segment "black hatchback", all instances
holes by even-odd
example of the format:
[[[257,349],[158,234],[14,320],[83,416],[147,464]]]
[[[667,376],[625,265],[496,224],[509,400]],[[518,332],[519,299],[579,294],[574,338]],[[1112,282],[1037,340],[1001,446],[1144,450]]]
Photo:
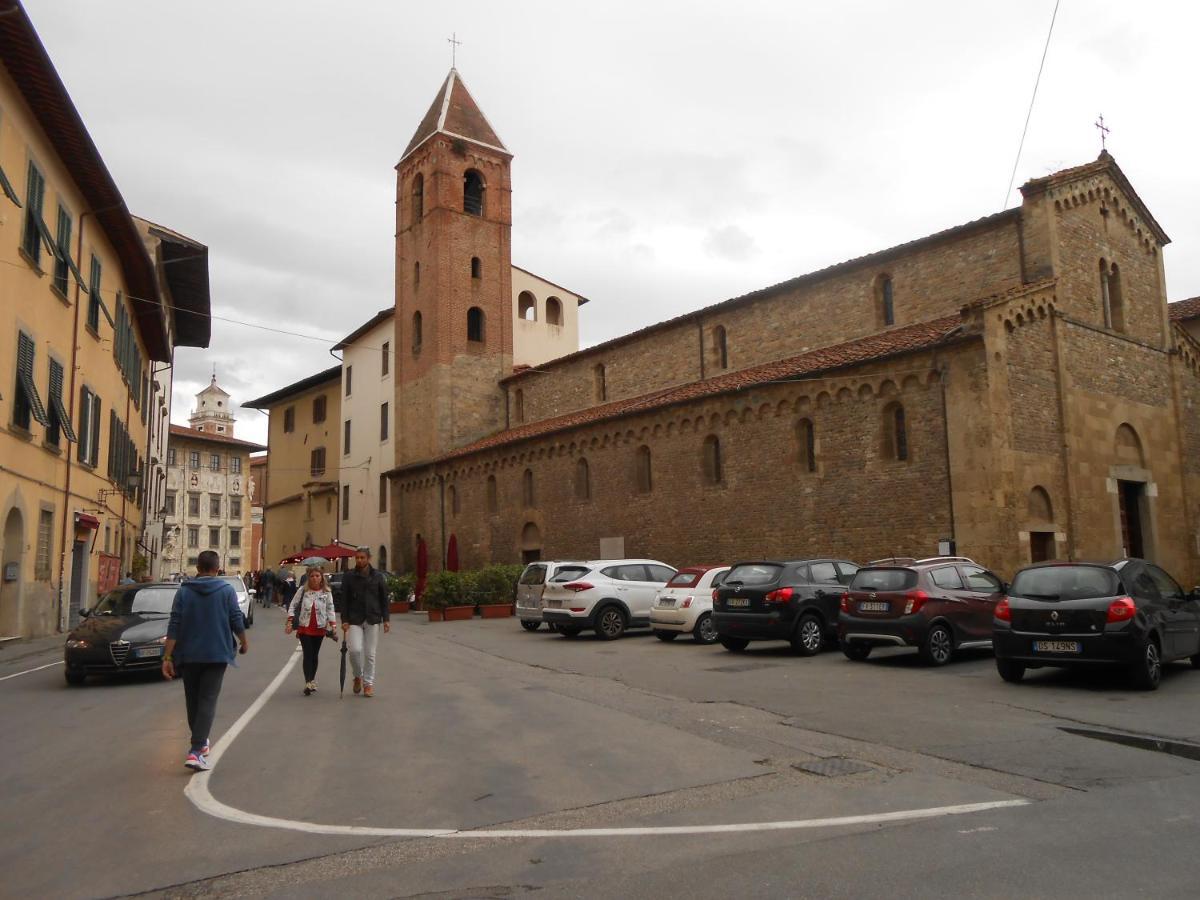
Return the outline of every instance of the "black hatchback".
[[[1160,684],[1163,664],[1187,658],[1200,669],[1200,588],[1187,592],[1160,567],[1139,559],[1123,559],[1110,563],[1042,563],[1022,569],[1015,576],[1007,596],[995,608],[994,645],[997,668],[1004,681],[1019,682],[1028,668],[1115,665],[1127,667],[1136,686],[1152,691]]]
[[[803,560],[742,562],[733,566],[721,586],[713,594],[713,623],[720,643],[729,651],[742,651],[753,641],[787,641],[799,655],[810,656],[819,653],[826,641],[834,639],[841,593],[860,567],[854,562],[835,559],[807,559]]]
[[[109,592],[90,610],[81,610],[82,621],[68,634],[65,646],[65,678],[68,684],[81,685],[88,675],[130,673],[157,669],[161,666],[172,604],[179,585],[172,583],[122,585]]]

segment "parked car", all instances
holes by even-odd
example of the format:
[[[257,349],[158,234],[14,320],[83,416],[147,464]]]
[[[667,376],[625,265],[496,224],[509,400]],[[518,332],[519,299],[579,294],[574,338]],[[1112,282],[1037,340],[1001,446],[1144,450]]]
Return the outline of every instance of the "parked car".
[[[994,637],[997,671],[1006,682],[1020,682],[1027,668],[1110,665],[1127,666],[1136,686],[1153,691],[1160,684],[1163,664],[1189,658],[1193,666],[1200,669],[1200,587],[1187,593],[1164,569],[1140,559],[1121,559],[1111,563],[1042,563],[1019,570],[994,615]]]
[[[819,653],[826,640],[834,639],[839,598],[859,566],[848,560],[826,559],[742,561],[733,566],[714,595],[713,620],[719,641],[728,651],[741,652],[753,641],[788,641],[797,653],[808,657]]]
[[[88,675],[129,673],[159,669],[163,655],[171,607],[179,586],[175,582],[120,585],[100,598],[93,608],[80,610],[82,621],[68,633],[64,647],[65,679],[69,685],[82,685]]]
[[[873,565],[860,569],[841,600],[837,631],[844,654],[851,660],[864,661],[876,646],[915,646],[926,664],[940,666],[950,662],[958,649],[983,648],[992,646],[992,619],[995,608],[1003,596],[1005,586],[997,576],[964,557],[936,557],[899,564]]]
[[[237,603],[243,615],[246,627],[254,625],[254,612],[249,589],[241,578],[237,576],[226,576],[216,576],[231,586],[237,594]]]
[[[342,611],[342,591],[343,583],[347,573],[343,572],[332,572],[327,578],[332,596],[334,601],[335,610],[340,617]]]
[[[650,626],[657,638],[664,641],[672,641],[681,634],[691,634],[697,643],[712,644],[718,640],[712,617],[713,595],[730,570],[729,566],[700,566],[680,569],[657,595],[650,611]]]
[[[588,564],[580,561],[538,561],[527,565],[520,576],[516,589],[515,602],[516,613],[523,628],[529,631],[537,631],[543,621],[542,613],[544,606],[543,594],[547,584],[554,580],[564,583],[588,571]]]
[[[611,640],[621,637],[628,628],[648,627],[650,609],[658,592],[676,573],[675,568],[655,560],[632,560],[589,561],[586,571],[561,582],[556,579],[545,587],[543,620],[555,627],[564,637],[573,638],[584,630],[594,630],[600,639]]]

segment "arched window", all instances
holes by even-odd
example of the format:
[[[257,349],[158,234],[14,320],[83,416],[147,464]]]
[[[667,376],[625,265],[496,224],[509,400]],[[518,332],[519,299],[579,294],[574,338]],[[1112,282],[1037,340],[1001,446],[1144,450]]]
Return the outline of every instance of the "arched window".
[[[498,491],[496,479],[494,475],[489,475],[486,484],[486,488],[487,508],[489,513],[495,513],[498,509]]]
[[[423,218],[424,194],[424,185],[423,174],[417,173],[413,179],[412,188],[412,213],[411,220],[414,225],[421,222]]]
[[[594,399],[598,402],[603,402],[607,400],[606,370],[604,364],[597,364],[594,368],[593,372],[594,378]]]
[[[637,449],[635,457],[635,485],[638,492],[643,493],[650,493],[653,489],[652,466],[651,452],[648,446],[643,445]]]
[[[413,271],[413,285],[414,289],[420,286],[420,263],[419,262],[414,262]]]
[[[893,286],[892,277],[887,274],[882,274],[876,278],[876,292],[877,322],[881,328],[895,325],[895,316]]]
[[[563,313],[561,301],[556,297],[551,296],[547,299],[546,304],[545,318],[548,325],[559,326],[563,325]]]
[[[378,550],[377,565],[379,570],[385,572],[389,570],[387,568],[388,560],[387,546],[381,545]]]
[[[906,417],[904,407],[898,402],[892,402],[885,407],[883,417],[883,458],[899,461],[909,460],[909,452]]]
[[[1140,468],[1145,468],[1145,456],[1141,440],[1133,427],[1126,423],[1122,423],[1118,428],[1115,435],[1115,455],[1119,464],[1134,466]]]
[[[514,416],[515,420],[518,424],[523,423],[525,419],[524,400],[523,389],[517,388],[514,394]]]
[[[704,477],[709,484],[717,485],[723,483],[723,465],[721,445],[718,437],[714,435],[709,435],[704,439],[702,457]]]
[[[716,364],[718,368],[723,370],[728,368],[727,333],[724,326],[718,325],[713,330],[713,352]]]
[[[464,173],[464,199],[463,208],[465,212],[471,215],[480,216],[484,215],[485,203],[485,187],[483,177],[477,170],[471,169]]]
[[[537,316],[536,299],[533,294],[527,291],[522,291],[518,297],[518,315],[520,319],[527,321],[536,321]]]
[[[591,496],[590,487],[590,467],[586,458],[581,457],[576,463],[575,482],[575,495],[576,499],[584,501],[590,500]]]
[[[450,485],[447,490],[448,505],[452,515],[457,515],[460,510],[460,501],[458,491],[456,485]]]
[[[482,275],[482,265],[479,257],[472,257],[471,264],[471,274],[473,279],[481,279]]]
[[[1109,307],[1111,320],[1108,326],[1115,330],[1124,332],[1126,327],[1122,285],[1119,266],[1113,262],[1110,266],[1107,282]]]
[[[1028,500],[1028,514],[1031,521],[1042,523],[1052,523],[1054,520],[1052,504],[1048,493],[1042,486],[1035,486],[1030,492]]]
[[[535,506],[534,477],[531,469],[526,469],[523,474],[522,487],[522,499],[524,507],[530,508]]]
[[[468,310],[467,317],[467,339],[471,342],[483,342],[485,338],[485,322],[484,313],[482,309],[478,307],[472,307]]]
[[[812,473],[816,471],[815,429],[813,422],[809,419],[805,418],[800,420],[797,426],[798,456],[801,471]]]
[[[412,350],[414,354],[420,353],[423,339],[422,328],[422,315],[420,311],[415,311],[412,317]]]

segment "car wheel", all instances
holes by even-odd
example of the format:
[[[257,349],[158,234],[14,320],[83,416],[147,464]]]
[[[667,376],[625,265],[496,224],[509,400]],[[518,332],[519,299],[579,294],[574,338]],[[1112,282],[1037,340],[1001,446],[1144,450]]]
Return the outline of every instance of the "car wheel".
[[[1005,682],[1014,683],[1018,683],[1022,680],[1026,670],[1026,666],[1024,664],[1010,660],[996,658],[996,667],[1000,676]]]
[[[820,620],[816,615],[810,613],[803,615],[797,625],[790,641],[793,650],[802,656],[808,657],[816,655],[821,651],[824,640],[823,626]]]
[[[849,660],[856,661],[865,661],[870,655],[873,649],[870,644],[862,641],[851,641],[842,643],[841,648],[843,653]]]
[[[748,647],[750,642],[746,639],[729,637],[722,637],[718,640],[724,648],[731,652],[742,652]]]
[[[557,632],[565,638],[572,639],[578,637],[582,629],[574,626],[566,626],[558,625],[556,628]]]
[[[1142,690],[1151,691],[1156,690],[1161,682],[1162,672],[1162,665],[1161,652],[1155,638],[1149,637],[1139,649],[1138,659],[1134,663],[1132,669],[1132,675],[1135,685]]]
[[[64,675],[66,683],[72,686],[79,686],[84,684],[87,676],[82,672],[73,671],[69,670],[65,670]]]
[[[626,628],[626,618],[624,613],[619,607],[609,606],[602,609],[596,620],[595,631],[602,640],[614,640],[622,636]]]
[[[710,613],[705,613],[698,620],[693,630],[693,638],[698,643],[706,645],[710,645],[717,642],[718,636]]]
[[[526,630],[532,632],[537,631],[539,628],[541,623],[536,621],[526,620],[521,620],[521,626]]]
[[[675,640],[678,636],[678,632],[656,630],[652,633],[661,641],[668,642]]]
[[[950,629],[944,624],[939,623],[931,627],[920,648],[920,654],[923,661],[930,665],[941,666],[950,662],[953,656],[954,648],[954,640]]]

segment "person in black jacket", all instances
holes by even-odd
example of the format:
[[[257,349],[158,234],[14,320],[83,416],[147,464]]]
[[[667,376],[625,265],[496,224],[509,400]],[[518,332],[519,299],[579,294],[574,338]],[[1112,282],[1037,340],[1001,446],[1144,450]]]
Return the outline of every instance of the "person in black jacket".
[[[342,583],[342,627],[345,634],[354,676],[353,692],[369,698],[374,695],[376,651],[380,626],[385,633],[390,632],[388,592],[384,575],[370,565],[370,548],[358,547],[355,556],[355,568],[346,575]]]

